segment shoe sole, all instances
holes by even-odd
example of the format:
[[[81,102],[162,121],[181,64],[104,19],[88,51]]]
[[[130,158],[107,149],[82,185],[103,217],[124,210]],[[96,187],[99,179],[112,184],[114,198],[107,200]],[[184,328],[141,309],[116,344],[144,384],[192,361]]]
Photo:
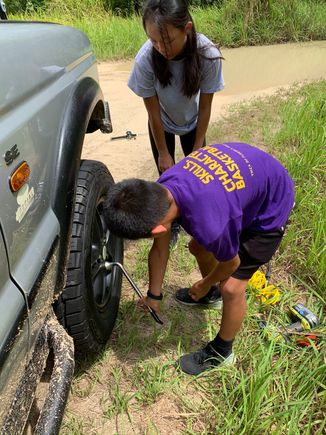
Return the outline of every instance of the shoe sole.
[[[237,359],[235,355],[236,354],[232,354],[232,358],[231,359],[231,355],[225,360],[223,361],[219,367],[220,367],[223,368],[221,367],[231,366],[235,365]]]
[[[234,366],[236,362],[237,359],[235,354],[233,353],[230,355],[224,360],[219,365],[215,367],[213,365],[212,369],[218,370],[222,368],[227,367]]]
[[[181,301],[175,297],[175,300],[179,303],[187,306],[198,307],[202,307],[209,308],[209,307],[213,308],[218,309],[222,308],[222,300],[218,300],[218,301],[206,304],[200,303],[190,303],[182,301]]]

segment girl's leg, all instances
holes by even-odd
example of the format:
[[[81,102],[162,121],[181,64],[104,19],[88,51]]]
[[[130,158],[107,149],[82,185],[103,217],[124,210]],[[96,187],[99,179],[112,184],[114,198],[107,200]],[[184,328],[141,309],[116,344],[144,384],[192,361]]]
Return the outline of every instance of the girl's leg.
[[[184,155],[186,156],[190,154],[193,150],[193,148],[195,140],[196,132],[196,128],[184,135],[180,136],[180,140]],[[204,140],[204,142],[202,146],[205,146],[206,144],[206,140]]]
[[[165,138],[168,151],[175,163],[175,135],[167,132],[165,132]],[[177,243],[178,237],[180,230],[180,226],[178,222],[174,220],[171,227],[171,234],[170,247],[171,249],[175,247]],[[159,156],[155,141],[149,123],[148,124],[149,135],[151,146],[152,152],[159,174],[161,175],[158,165],[158,156]]]
[[[168,150],[169,153],[173,159],[174,163],[175,161],[175,135],[171,133],[165,132],[165,137],[166,143]],[[159,174],[161,174],[158,167],[158,157],[159,155],[151,129],[149,124],[148,122],[148,127],[149,135],[151,146],[153,156],[158,170]]]

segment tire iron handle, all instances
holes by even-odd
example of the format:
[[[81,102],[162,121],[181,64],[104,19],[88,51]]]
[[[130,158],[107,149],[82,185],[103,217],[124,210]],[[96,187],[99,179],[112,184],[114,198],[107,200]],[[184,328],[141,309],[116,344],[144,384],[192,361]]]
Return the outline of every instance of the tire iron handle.
[[[105,261],[104,265],[105,265],[106,270],[110,270],[112,266],[115,266],[121,269],[121,270],[131,285],[136,293],[139,297],[139,298],[143,298],[144,297],[142,293],[133,280],[122,265],[121,263],[117,262],[109,262]],[[163,325],[163,323],[156,313],[152,308],[148,306],[148,309],[151,315],[156,322],[162,325]]]
[[[135,139],[137,135],[136,133],[132,133],[131,131],[126,131],[126,134],[124,135],[119,136],[111,137],[111,140],[126,139],[131,140],[132,138]]]

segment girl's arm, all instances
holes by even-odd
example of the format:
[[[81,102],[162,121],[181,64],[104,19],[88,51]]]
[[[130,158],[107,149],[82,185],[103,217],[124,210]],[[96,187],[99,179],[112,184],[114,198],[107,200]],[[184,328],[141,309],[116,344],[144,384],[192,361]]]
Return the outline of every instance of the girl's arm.
[[[160,110],[159,101],[157,96],[151,96],[153,97],[144,98],[144,102],[147,112],[148,112],[149,122],[156,146],[159,154],[158,161],[159,171],[163,172],[174,165],[173,159],[172,158],[168,151],[165,139],[164,129],[162,124]]]
[[[198,115],[197,124],[195,141],[194,145],[193,150],[196,150],[202,147],[203,145],[209,122],[211,114],[211,107],[214,94],[212,93],[209,94],[205,93],[200,94]]]

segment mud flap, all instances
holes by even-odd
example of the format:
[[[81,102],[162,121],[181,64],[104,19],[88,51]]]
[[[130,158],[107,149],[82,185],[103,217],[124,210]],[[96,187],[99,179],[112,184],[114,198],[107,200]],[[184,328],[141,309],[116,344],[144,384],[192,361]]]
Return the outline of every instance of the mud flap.
[[[34,435],[38,435],[42,434],[53,435],[58,434],[69,392],[74,370],[74,351],[73,340],[59,323],[51,309],[37,340],[31,359],[26,368],[25,373],[18,387],[13,404],[1,430],[0,434],[21,434],[26,424],[35,396],[35,392],[44,371],[49,354],[52,352],[54,361],[47,392],[45,399],[33,432]]]

